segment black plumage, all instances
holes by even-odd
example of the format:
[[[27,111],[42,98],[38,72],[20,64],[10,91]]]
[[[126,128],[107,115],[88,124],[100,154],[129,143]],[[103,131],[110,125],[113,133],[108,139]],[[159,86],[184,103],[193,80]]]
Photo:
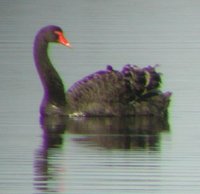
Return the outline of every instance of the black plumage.
[[[167,114],[167,110],[171,93],[170,92],[162,93],[160,89],[161,79],[160,73],[156,72],[155,67],[149,66],[144,68],[140,68],[134,65],[127,65],[123,67],[122,71],[113,70],[112,66],[108,66],[106,70],[96,72],[90,75],[75,83],[67,92],[67,99],[68,107],[71,112],[77,112],[84,113],[84,115],[91,116],[95,115],[98,116],[112,116],[145,115],[153,115],[162,116]]]

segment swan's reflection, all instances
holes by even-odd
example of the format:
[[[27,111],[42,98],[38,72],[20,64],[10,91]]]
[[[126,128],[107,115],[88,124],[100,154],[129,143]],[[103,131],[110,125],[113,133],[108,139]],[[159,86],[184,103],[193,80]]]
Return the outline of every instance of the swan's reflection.
[[[41,118],[41,123],[43,130],[43,140],[42,144],[38,150],[35,157],[35,186],[39,191],[50,192],[54,192],[59,193],[62,186],[58,183],[61,181],[59,177],[59,172],[63,171],[66,167],[66,165],[62,166],[61,162],[54,157],[60,154],[63,143],[63,138],[66,134],[79,134],[77,138],[73,138],[73,141],[77,143],[81,146],[82,143],[93,143],[94,145],[109,149],[152,149],[150,150],[159,149],[160,142],[161,140],[160,133],[164,131],[169,131],[169,125],[167,119],[160,119],[152,117],[142,117],[118,118],[114,117],[108,118],[72,118],[64,119],[60,117],[51,117]],[[50,186],[48,182],[54,182],[55,179],[56,184]],[[54,162],[52,162],[52,158],[54,158]]]
[[[160,135],[159,137],[160,132],[169,130],[169,126],[167,120],[160,119],[152,117],[143,117],[139,116],[141,117],[119,118],[114,117],[110,118],[96,118],[73,120],[69,120],[67,123],[67,127],[72,133],[85,134],[83,137],[75,139],[75,140],[80,142],[87,141],[93,142],[98,145],[103,147],[113,149],[111,148],[118,149],[129,149],[139,147],[144,148],[148,148],[152,149],[158,146],[160,139]]]

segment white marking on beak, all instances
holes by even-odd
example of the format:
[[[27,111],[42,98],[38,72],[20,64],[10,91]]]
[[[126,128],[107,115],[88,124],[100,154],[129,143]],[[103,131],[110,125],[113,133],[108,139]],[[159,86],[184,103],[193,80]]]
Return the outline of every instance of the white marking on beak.
[[[65,45],[70,48],[72,47],[70,43],[66,43]]]

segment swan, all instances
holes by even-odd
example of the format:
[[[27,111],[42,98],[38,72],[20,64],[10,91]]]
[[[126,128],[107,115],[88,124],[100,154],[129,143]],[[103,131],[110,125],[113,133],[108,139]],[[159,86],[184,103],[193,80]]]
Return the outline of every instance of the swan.
[[[58,73],[52,64],[48,55],[48,49],[49,43],[59,43],[67,47],[71,47],[70,43],[64,36],[63,31],[60,27],[53,25],[49,25],[39,30],[35,37],[33,52],[36,68],[44,89],[44,94],[40,109],[41,115],[60,115],[69,117],[78,116],[136,116],[140,115],[159,116],[165,116],[167,115],[171,92],[167,92],[163,93],[160,89],[161,81],[161,74],[156,71],[156,66],[148,66],[140,69],[138,66],[128,64],[123,67],[121,71],[116,70],[109,64],[104,70],[98,71],[83,78],[75,83],[65,92],[64,84]]]

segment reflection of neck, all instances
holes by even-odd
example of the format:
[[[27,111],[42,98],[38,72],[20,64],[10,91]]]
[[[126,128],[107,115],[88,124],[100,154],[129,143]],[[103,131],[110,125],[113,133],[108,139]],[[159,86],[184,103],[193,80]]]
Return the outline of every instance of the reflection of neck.
[[[44,95],[45,101],[46,101],[55,105],[61,106],[65,106],[66,102],[64,88],[63,82],[55,69],[51,63],[49,58],[47,54],[48,47],[48,43],[38,35],[35,40],[34,51],[34,57],[36,66],[41,80],[44,88]]]

